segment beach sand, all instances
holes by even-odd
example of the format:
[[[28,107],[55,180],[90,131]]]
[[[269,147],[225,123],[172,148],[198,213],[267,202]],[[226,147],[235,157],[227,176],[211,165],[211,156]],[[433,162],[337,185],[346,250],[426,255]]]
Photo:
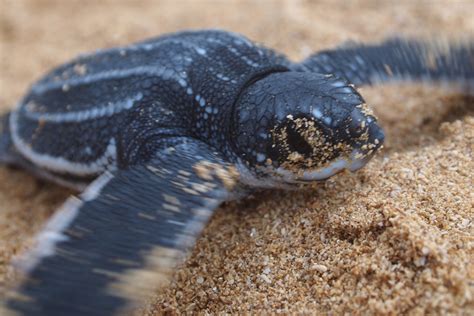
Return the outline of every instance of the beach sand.
[[[360,172],[341,174],[319,185],[297,192],[263,192],[239,203],[229,203],[220,208],[197,243],[192,255],[176,274],[175,280],[165,292],[154,296],[146,314],[177,313],[230,313],[261,312],[351,314],[474,314],[474,195],[473,191],[474,99],[437,87],[404,84],[360,89],[369,105],[373,107],[387,134],[385,149]],[[124,44],[172,31],[193,28],[223,28],[242,33],[255,40],[277,49],[298,60],[319,49],[333,47],[348,40],[374,41],[393,36],[474,36],[474,1],[428,1],[395,3],[391,1],[286,1],[192,1],[89,1],[0,0],[0,110],[5,111],[14,106],[31,82],[53,66],[62,63],[82,52]],[[9,263],[14,256],[31,245],[31,239],[57,207],[73,192],[36,179],[22,171],[0,167],[0,287],[15,279]]]

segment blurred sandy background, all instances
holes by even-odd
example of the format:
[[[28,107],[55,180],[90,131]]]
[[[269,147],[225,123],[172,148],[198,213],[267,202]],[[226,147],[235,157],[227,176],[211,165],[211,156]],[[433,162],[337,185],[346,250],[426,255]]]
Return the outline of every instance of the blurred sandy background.
[[[220,209],[199,241],[193,255],[176,274],[176,280],[166,292],[155,297],[147,312],[153,314],[168,312],[209,313],[280,312],[349,314],[446,314],[468,314],[474,312],[474,232],[473,155],[474,133],[473,100],[436,88],[424,89],[414,85],[362,88],[362,93],[374,108],[387,132],[387,148],[363,170],[355,174],[343,174],[311,189],[300,192],[266,192],[238,204],[232,203]],[[92,1],[0,0],[0,110],[5,111],[14,106],[30,83],[51,67],[67,60],[82,52],[128,43],[167,32],[192,28],[224,28],[238,32],[287,54],[294,59],[300,59],[321,48],[332,47],[348,40],[372,41],[395,35],[425,36],[474,36],[474,1],[145,1]],[[0,167],[0,287],[13,279],[8,263],[13,256],[26,247],[45,220],[72,192],[35,179],[21,171]]]

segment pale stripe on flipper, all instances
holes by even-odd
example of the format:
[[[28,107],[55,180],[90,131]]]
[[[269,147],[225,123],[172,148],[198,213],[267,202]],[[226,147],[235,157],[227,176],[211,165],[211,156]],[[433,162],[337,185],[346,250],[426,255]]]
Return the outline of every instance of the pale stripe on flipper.
[[[81,199],[82,200],[86,202],[91,201],[97,198],[99,195],[102,189],[106,184],[112,180],[114,176],[111,172],[107,171],[106,172],[102,174],[102,175],[92,182],[92,184],[80,195]]]
[[[149,297],[157,287],[163,288],[169,281],[177,264],[181,263],[216,207],[226,198],[229,191],[236,185],[239,176],[233,166],[225,161],[207,145],[192,139],[184,139],[171,150],[165,148],[145,165],[135,165],[123,170],[116,171],[113,178],[100,178],[89,187],[79,200],[73,200],[51,225],[41,239],[42,245],[36,254],[38,265],[33,267],[17,290],[27,301],[16,297],[8,300],[7,307],[25,314],[72,315],[115,315],[119,312],[130,315],[140,302]],[[170,210],[165,207],[174,205],[177,209]]]
[[[87,163],[72,162],[62,157],[56,157],[46,154],[37,153],[32,149],[30,145],[22,140],[18,132],[18,112],[14,110],[10,116],[10,123],[12,139],[15,145],[15,148],[26,158],[35,164],[46,169],[57,172],[62,172],[77,175],[91,175],[103,172],[107,167],[113,169],[117,158],[117,153],[116,142],[114,138],[111,138],[107,147],[103,155],[94,161]]]
[[[106,172],[95,180],[80,196],[80,198],[74,197],[69,198],[56,212],[48,221],[44,227],[35,238],[35,244],[32,249],[17,259],[13,261],[14,266],[22,272],[27,273],[39,264],[43,258],[54,255],[56,244],[69,238],[62,233],[68,228],[77,216],[80,208],[83,204],[83,202],[87,202],[97,198],[104,186],[114,178],[110,172]]]
[[[177,266],[184,261],[186,257],[186,253],[178,249],[171,248],[160,246],[156,246],[143,255],[144,261],[144,267],[133,269],[129,269],[117,275],[115,281],[109,284],[106,291],[111,295],[120,297],[124,299],[129,303],[118,311],[117,315],[135,315],[134,311],[143,307],[154,295],[154,290],[158,290],[168,285]]]
[[[80,122],[105,117],[110,117],[123,111],[131,109],[137,101],[140,101],[143,97],[143,93],[138,93],[134,96],[114,103],[110,103],[106,105],[93,107],[93,108],[81,111],[61,112],[47,113],[39,112],[35,112],[31,110],[25,111],[24,114],[27,118],[39,121],[46,122],[60,123],[67,122]]]
[[[130,313],[146,303],[156,292],[161,290],[168,285],[173,276],[177,267],[185,262],[195,244],[198,237],[213,214],[213,210],[219,206],[221,199],[208,198],[204,206],[196,208],[192,211],[194,218],[187,223],[182,223],[178,222],[172,223],[169,220],[168,223],[180,226],[186,225],[182,231],[186,233],[178,235],[175,244],[175,248],[160,246],[153,247],[152,249],[143,255],[145,266],[140,268],[134,268],[126,270],[116,277],[116,281],[110,284],[107,290],[111,295],[119,296],[125,299],[129,302],[123,309],[119,311],[118,315],[130,315]],[[226,193],[221,196],[229,195]]]
[[[391,76],[390,81],[395,84],[397,83],[401,84],[407,82],[420,83],[422,87],[430,87],[435,86],[439,87],[444,90],[469,95],[474,95],[474,81],[471,81],[460,78],[455,80],[446,76],[447,77],[440,77],[437,82],[433,82],[432,78],[428,76],[421,77],[421,79],[408,76]],[[387,77],[382,74],[375,74],[369,78],[375,84],[383,84],[387,81]]]

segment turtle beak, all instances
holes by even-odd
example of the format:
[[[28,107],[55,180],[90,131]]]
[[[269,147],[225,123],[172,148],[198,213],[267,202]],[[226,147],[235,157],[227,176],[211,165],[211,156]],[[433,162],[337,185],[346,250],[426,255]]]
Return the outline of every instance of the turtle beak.
[[[350,156],[351,163],[348,169],[353,172],[358,170],[367,164],[374,155],[382,148],[385,138],[384,133],[382,129],[372,117],[366,120],[367,128],[367,133],[368,137],[362,142],[355,142],[352,152]]]

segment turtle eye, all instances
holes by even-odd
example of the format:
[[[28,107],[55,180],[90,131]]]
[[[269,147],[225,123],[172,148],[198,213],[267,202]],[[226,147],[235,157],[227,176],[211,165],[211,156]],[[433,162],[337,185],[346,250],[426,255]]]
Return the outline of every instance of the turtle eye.
[[[272,132],[272,137],[271,148],[268,148],[271,160],[280,164],[288,161],[289,158],[301,161],[312,156],[313,152],[313,148],[309,142],[305,133],[306,126],[300,120],[291,118],[284,121],[277,125]]]
[[[295,152],[305,156],[309,156],[312,152],[312,148],[310,144],[306,141],[303,135],[299,132],[297,128],[293,122],[291,122],[287,127],[287,134],[288,132],[287,142],[290,153]]]

